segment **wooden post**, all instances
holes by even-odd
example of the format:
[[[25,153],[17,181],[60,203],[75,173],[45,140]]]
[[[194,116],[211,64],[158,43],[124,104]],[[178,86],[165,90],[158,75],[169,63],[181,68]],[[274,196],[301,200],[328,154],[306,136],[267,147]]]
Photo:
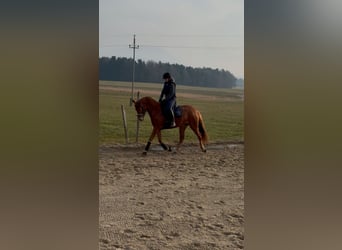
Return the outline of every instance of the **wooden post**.
[[[137,115],[137,119],[136,132],[136,143],[138,143],[139,131],[139,120]],[[137,95],[137,100],[139,100],[140,93],[138,90]]]
[[[124,127],[125,135],[126,144],[128,144],[128,140],[127,127],[126,113],[123,105],[121,105],[122,116],[123,118],[123,123]]]

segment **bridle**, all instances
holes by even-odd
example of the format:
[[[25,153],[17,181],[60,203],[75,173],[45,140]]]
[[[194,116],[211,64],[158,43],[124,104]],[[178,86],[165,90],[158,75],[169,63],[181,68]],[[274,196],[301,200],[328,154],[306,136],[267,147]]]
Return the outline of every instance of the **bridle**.
[[[137,114],[137,118],[141,121],[145,120],[144,119],[144,118],[146,111],[142,106],[140,106],[142,111],[142,112]]]

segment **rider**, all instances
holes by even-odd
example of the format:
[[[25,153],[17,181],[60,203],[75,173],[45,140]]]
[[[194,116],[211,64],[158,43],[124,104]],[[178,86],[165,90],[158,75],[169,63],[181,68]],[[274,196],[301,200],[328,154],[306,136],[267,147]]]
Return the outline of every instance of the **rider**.
[[[165,111],[167,118],[168,126],[170,127],[174,127],[176,126],[175,121],[173,109],[176,104],[176,84],[170,74],[171,73],[165,72],[162,77],[165,81],[164,84],[159,100],[160,104],[163,101],[163,103],[166,106],[162,107]],[[164,102],[163,97],[165,97]]]

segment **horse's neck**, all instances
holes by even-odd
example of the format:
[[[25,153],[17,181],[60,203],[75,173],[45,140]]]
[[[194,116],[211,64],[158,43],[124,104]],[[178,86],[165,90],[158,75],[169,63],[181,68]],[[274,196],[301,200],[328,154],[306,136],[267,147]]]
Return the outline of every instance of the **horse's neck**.
[[[151,99],[149,102],[149,105],[146,106],[148,106],[147,111],[151,117],[151,118],[155,115],[153,114],[157,114],[161,113],[161,110],[160,103],[155,101]]]

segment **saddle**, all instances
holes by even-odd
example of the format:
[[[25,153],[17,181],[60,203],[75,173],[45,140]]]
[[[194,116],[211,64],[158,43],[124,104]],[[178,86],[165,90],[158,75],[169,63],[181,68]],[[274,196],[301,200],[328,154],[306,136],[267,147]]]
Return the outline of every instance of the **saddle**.
[[[177,117],[181,117],[182,115],[182,108],[176,104],[175,104],[173,108],[174,116]],[[160,103],[163,115],[167,117],[167,111],[165,109],[165,102],[163,101]]]

